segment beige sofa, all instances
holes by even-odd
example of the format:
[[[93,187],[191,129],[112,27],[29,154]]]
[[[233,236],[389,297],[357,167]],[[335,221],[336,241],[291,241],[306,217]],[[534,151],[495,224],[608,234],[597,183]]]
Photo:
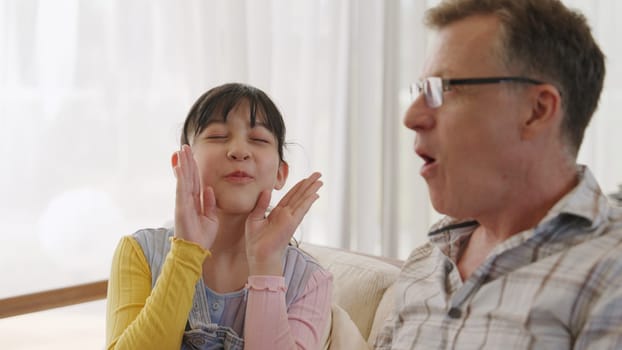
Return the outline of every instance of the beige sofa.
[[[299,247],[313,256],[327,269],[333,274],[334,280],[332,318],[330,325],[330,329],[325,332],[326,336],[325,349],[367,349],[372,348],[377,335],[393,306],[393,285],[399,273],[402,261],[395,259],[377,257],[334,248],[322,247],[304,243]]]

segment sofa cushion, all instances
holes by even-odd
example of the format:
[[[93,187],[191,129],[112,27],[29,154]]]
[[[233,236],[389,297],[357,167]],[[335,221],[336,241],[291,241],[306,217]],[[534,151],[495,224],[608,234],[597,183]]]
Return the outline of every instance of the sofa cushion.
[[[389,317],[391,312],[395,306],[394,299],[395,283],[394,283],[388,287],[381,299],[376,309],[376,313],[373,320],[372,325],[369,336],[367,340],[370,350],[373,347],[377,336],[384,326],[385,320]]]
[[[301,248],[317,259],[320,264],[333,274],[333,302],[345,310],[349,315],[365,340],[369,340],[370,331],[376,315],[376,310],[387,288],[394,283],[399,273],[399,267],[376,258],[339,249],[322,247],[304,243]]]
[[[366,350],[370,349],[366,341],[361,335],[359,330],[354,323],[347,312],[338,305],[334,303],[331,308],[331,322],[329,331],[323,342],[324,345],[323,350],[341,350],[345,349],[352,350]]]

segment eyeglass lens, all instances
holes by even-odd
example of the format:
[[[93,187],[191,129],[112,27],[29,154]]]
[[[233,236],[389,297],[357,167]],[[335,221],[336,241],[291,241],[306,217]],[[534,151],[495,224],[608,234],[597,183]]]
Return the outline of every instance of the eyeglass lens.
[[[430,77],[425,80],[425,91],[424,89],[427,105],[431,108],[437,108],[441,106],[443,101],[443,83],[441,78],[437,77]]]
[[[430,108],[437,108],[441,106],[443,101],[443,83],[441,77],[427,77],[429,78],[422,79],[411,85],[411,96],[414,101],[422,93],[424,94],[427,106]]]

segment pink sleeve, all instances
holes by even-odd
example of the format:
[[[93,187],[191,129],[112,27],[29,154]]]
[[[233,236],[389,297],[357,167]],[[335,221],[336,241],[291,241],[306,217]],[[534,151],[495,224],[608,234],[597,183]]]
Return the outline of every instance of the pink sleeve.
[[[248,296],[244,330],[245,348],[261,350],[268,349],[272,350],[307,349],[312,350],[321,348],[320,340],[330,315],[330,311],[332,288],[332,274],[322,270],[317,270],[311,275],[301,296],[287,310],[285,298],[286,287],[282,276],[249,276],[248,283]]]

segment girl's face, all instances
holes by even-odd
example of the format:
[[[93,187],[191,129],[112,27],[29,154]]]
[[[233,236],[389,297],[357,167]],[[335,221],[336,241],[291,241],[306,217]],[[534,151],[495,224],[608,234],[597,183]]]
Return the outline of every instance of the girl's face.
[[[227,115],[226,122],[217,118],[192,140],[192,148],[199,171],[202,189],[209,185],[213,188],[218,209],[231,214],[248,213],[253,209],[261,191],[268,189],[280,189],[284,186],[288,172],[288,165],[284,162],[280,161],[276,137],[263,124],[264,117],[259,112],[254,128],[250,122],[250,109],[247,101],[242,100]]]

